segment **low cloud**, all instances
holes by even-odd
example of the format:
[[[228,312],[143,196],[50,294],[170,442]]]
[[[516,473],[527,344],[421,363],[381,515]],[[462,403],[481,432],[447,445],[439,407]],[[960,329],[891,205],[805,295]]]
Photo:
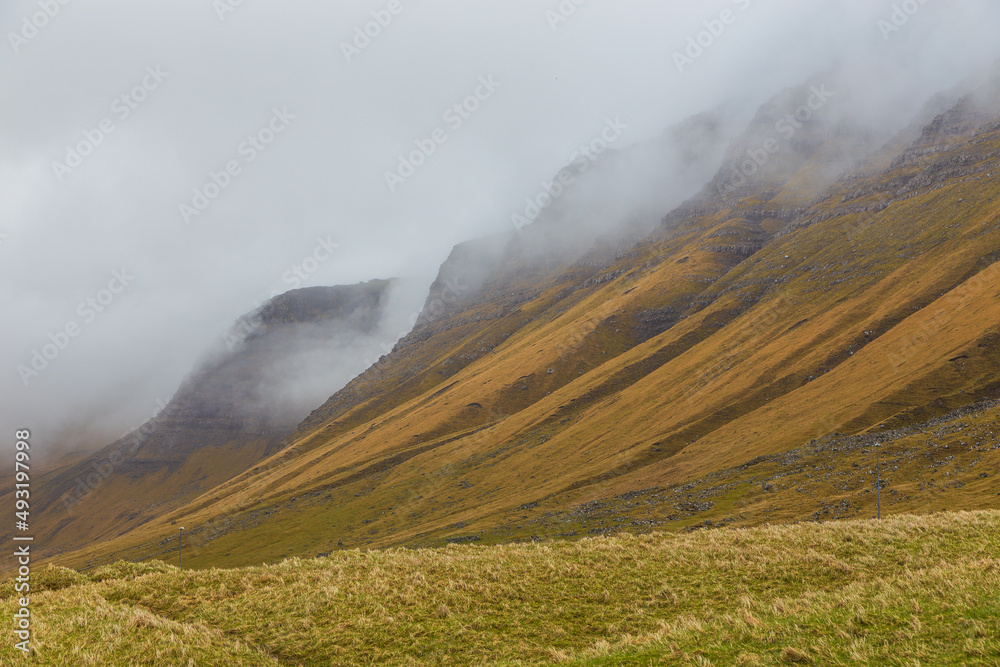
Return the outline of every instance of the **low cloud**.
[[[1000,57],[995,33],[1000,7],[985,0],[710,1],[638,0],[627,6],[604,1],[471,3],[439,0],[332,3],[304,0],[268,4],[217,0],[182,0],[154,7],[138,3],[15,0],[0,7],[0,80],[7,102],[0,107],[0,296],[6,310],[0,333],[0,433],[31,427],[39,450],[102,445],[146,419],[236,321],[275,289],[401,277],[407,296],[399,299],[391,331],[412,325],[440,265],[455,244],[480,235],[515,233],[512,215],[530,216],[529,200],[538,203],[540,221],[577,208],[568,194],[539,199],[545,185],[579,157],[573,153],[603,136],[608,118],[628,125],[608,148],[650,168],[635,172],[608,158],[574,180],[600,234],[606,222],[645,224],[714,174],[650,151],[666,130],[702,112],[716,112],[724,135],[737,131],[778,91],[834,70],[851,85],[840,110],[884,131],[904,126],[928,98]],[[114,271],[135,276],[109,303],[100,303]],[[18,367],[30,368],[36,350],[49,364],[25,385]],[[289,399],[314,401],[326,388],[291,387]],[[319,238],[338,247],[322,262],[314,254]],[[93,319],[78,309],[95,298]],[[404,180],[390,188],[386,172]],[[303,358],[302,365],[337,362]]]

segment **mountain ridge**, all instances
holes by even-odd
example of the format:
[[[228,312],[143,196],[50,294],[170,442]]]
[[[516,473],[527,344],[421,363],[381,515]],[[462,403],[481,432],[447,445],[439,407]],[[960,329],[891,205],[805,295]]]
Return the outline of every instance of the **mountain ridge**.
[[[33,524],[39,538],[66,548],[133,528],[230,478],[280,449],[281,442],[305,416],[296,396],[293,401],[279,402],[281,377],[270,372],[273,367],[293,363],[299,356],[308,359],[330,346],[357,336],[376,337],[391,281],[373,281],[349,287],[304,288],[273,297],[240,320],[192,370],[169,402],[160,404],[156,415],[133,432],[78,462],[43,474],[33,504],[41,519]],[[95,515],[104,519],[94,523]]]
[[[838,432],[850,435],[904,428],[998,396],[1000,367],[1000,301],[990,292],[1000,252],[1000,190],[982,177],[1000,168],[1000,114],[987,87],[983,105],[968,96],[933,118],[916,138],[905,132],[845,161],[841,134],[821,125],[791,161],[773,162],[767,179],[741,197],[727,197],[712,183],[671,211],[643,240],[614,249],[603,262],[574,260],[527,272],[516,260],[519,235],[506,250],[511,266],[499,266],[476,294],[425,318],[397,347],[311,414],[286,441],[286,449],[125,538],[74,554],[68,563],[92,563],[109,553],[139,556],[170,548],[170,521],[182,521],[197,532],[198,563],[246,564],[333,548],[439,544],[453,539],[525,540],[542,513],[561,512],[652,487],[675,488],[763,457],[773,457]],[[813,166],[831,154],[846,165],[869,159],[885,166],[817,176]],[[757,138],[779,112],[773,112],[739,142]],[[817,501],[804,501],[791,517],[811,517]],[[239,545],[251,536],[259,547],[250,553]],[[837,502],[841,495],[831,489],[822,506]],[[969,419],[993,419],[989,409]]]

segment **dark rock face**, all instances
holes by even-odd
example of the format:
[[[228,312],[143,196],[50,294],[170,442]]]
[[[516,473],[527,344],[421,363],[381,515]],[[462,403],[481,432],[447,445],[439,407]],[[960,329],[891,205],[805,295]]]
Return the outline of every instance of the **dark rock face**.
[[[147,439],[135,452],[135,457],[178,460],[200,447],[238,439],[244,433],[268,440],[268,452],[301,420],[362,367],[351,373],[349,360],[338,357],[356,351],[358,340],[375,336],[383,314],[389,281],[373,281],[359,285],[344,287],[319,287],[296,290],[275,297],[239,322],[226,338],[227,350],[217,349],[186,379],[161,416],[155,435]],[[331,365],[331,374],[323,373],[323,365]]]
[[[275,297],[239,321],[216,348],[208,354],[182,384],[164,410],[140,428],[78,464],[53,472],[44,484],[36,505],[51,520],[47,538],[64,546],[84,541],[101,530],[118,530],[143,523],[154,513],[178,504],[246,470],[276,450],[304,417],[361,371],[366,358],[379,348],[379,328],[386,310],[391,281],[375,280],[354,286],[301,288]],[[137,507],[101,529],[85,525],[88,512],[113,517],[121,498],[130,496]]]
[[[481,290],[484,283],[496,269],[502,260],[510,235],[505,234],[476,239],[456,245],[445,262],[441,265],[436,280],[432,283],[423,309],[415,324],[416,329],[459,311],[473,299]]]

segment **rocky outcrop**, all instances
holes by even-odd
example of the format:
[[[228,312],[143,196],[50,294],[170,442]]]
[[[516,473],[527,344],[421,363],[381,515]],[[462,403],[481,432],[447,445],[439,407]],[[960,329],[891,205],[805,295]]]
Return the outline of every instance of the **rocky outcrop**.
[[[239,321],[191,373],[160,413],[140,428],[77,464],[54,472],[41,484],[34,504],[43,518],[35,526],[50,545],[70,546],[102,532],[124,530],[237,475],[277,450],[286,436],[310,412],[361,370],[361,361],[377,347],[391,281],[375,280],[360,285],[298,289],[275,297]],[[86,515],[105,517],[104,525],[84,525]],[[121,513],[120,502],[129,498],[129,511]]]

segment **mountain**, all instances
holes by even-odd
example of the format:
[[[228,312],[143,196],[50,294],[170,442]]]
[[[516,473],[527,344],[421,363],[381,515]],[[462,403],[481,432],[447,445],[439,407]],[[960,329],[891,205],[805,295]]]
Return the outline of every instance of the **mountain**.
[[[876,441],[886,446],[885,512],[998,506],[1000,498],[989,493],[1000,462],[995,442],[1000,394],[1000,185],[1000,87],[996,76],[968,94],[938,97],[902,132],[892,133],[851,116],[850,97],[813,83],[775,95],[719,156],[701,191],[685,195],[656,218],[611,196],[600,214],[600,224],[581,226],[586,248],[576,242],[570,194],[508,240],[487,240],[459,247],[445,265],[416,327],[389,353],[337,392],[283,440],[283,448],[182,506],[177,505],[122,537],[69,554],[62,562],[83,567],[122,557],[140,560],[171,553],[177,522],[188,528],[192,567],[244,565],[353,547],[505,541],[657,527],[690,529],[716,522],[731,525],[875,514],[873,457]],[[635,220],[628,233],[614,235],[615,221]]]
[[[302,288],[274,297],[240,320],[187,378],[158,415],[138,429],[86,459],[51,472],[38,481],[34,502],[36,535],[51,548],[69,548],[126,531],[184,503],[234,476],[278,450],[281,442],[310,411],[364,367],[360,359],[378,349],[379,331],[391,285],[390,281],[376,280],[354,286]]]

